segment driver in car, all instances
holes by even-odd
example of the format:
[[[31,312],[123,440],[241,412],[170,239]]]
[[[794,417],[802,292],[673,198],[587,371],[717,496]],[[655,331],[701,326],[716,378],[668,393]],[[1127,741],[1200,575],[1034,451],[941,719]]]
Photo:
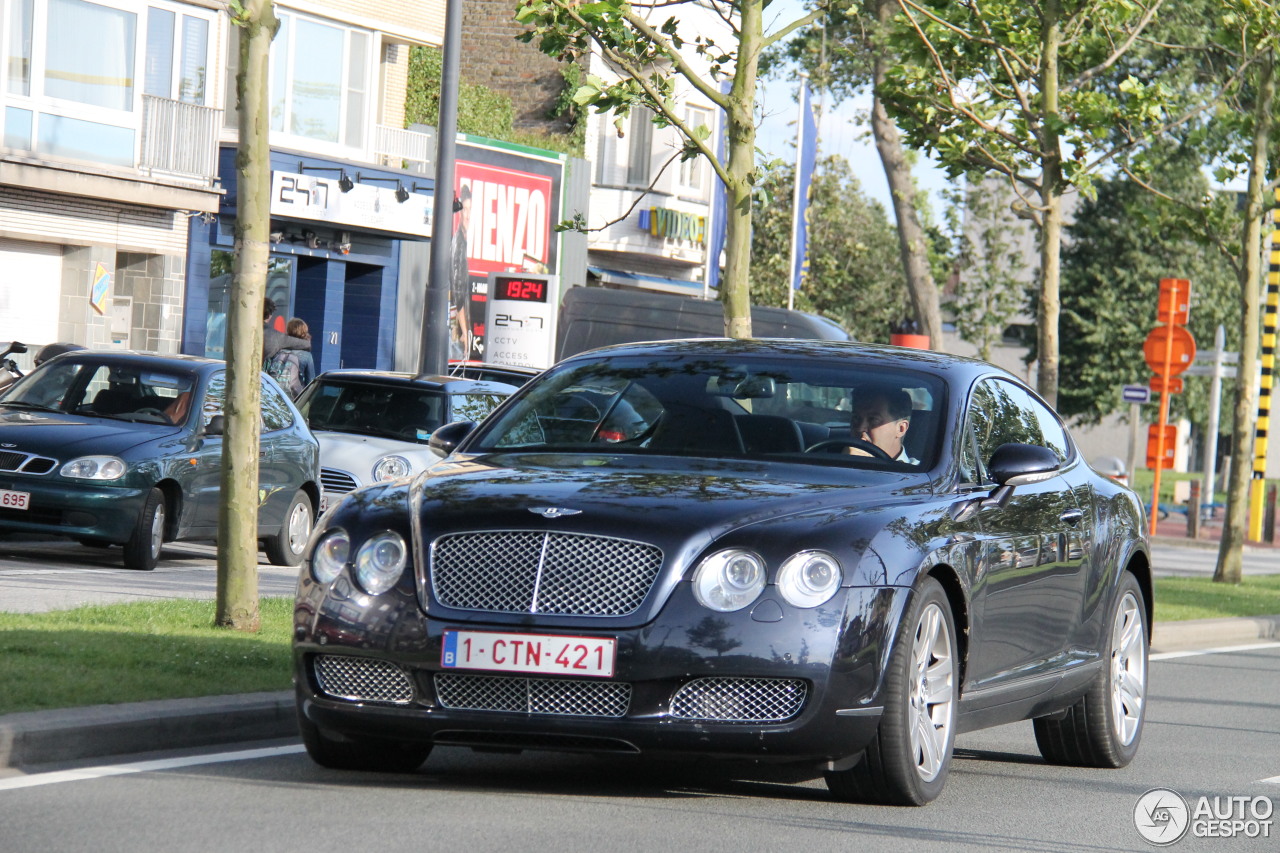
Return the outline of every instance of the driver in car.
[[[903,442],[905,436],[910,427],[913,406],[910,394],[900,389],[881,387],[866,387],[856,392],[850,423],[852,437],[874,445],[884,451],[893,460],[918,466],[919,460],[908,455]],[[849,447],[846,452],[851,455],[874,456],[870,451],[857,447]]]

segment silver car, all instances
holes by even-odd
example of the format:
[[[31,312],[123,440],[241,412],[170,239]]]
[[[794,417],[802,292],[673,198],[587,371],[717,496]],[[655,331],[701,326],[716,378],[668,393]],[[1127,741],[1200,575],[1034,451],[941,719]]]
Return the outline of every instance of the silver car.
[[[508,384],[444,376],[368,370],[339,370],[322,373],[301,393],[296,404],[319,441],[322,491],[321,512],[339,496],[363,485],[415,475],[441,457],[427,445],[436,428],[455,421],[479,422],[516,389]]]

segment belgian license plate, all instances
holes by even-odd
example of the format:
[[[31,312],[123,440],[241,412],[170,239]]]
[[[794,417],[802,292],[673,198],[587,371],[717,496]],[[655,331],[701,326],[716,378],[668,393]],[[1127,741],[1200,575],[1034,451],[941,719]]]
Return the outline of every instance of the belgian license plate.
[[[4,490],[0,489],[0,508],[23,510],[29,509],[30,493],[8,490]]]
[[[601,677],[612,677],[614,672],[616,640],[612,638],[515,633],[445,630],[441,663],[444,668],[462,668],[493,671],[556,674]]]

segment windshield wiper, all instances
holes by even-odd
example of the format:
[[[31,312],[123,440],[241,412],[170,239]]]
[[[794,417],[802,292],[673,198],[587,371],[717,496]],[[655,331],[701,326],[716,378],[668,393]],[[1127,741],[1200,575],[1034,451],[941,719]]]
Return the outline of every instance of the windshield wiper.
[[[16,408],[38,411],[59,412],[58,408],[42,404],[31,403],[24,401],[3,401],[0,405]]]

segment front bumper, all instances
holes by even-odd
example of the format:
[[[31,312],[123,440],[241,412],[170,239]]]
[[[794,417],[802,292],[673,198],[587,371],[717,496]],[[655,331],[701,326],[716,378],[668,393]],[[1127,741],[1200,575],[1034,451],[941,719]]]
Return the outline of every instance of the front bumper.
[[[0,477],[0,488],[24,492],[30,495],[29,507],[24,510],[0,508],[0,530],[40,533],[79,538],[93,538],[121,545],[131,536],[150,489],[84,481],[77,483],[61,479],[32,479],[16,477]]]
[[[847,588],[824,607],[806,611],[789,607],[767,591],[754,608],[716,615],[696,604],[686,585],[680,585],[653,623],[623,630],[586,630],[580,622],[552,624],[529,617],[483,625],[423,614],[410,595],[363,596],[348,587],[335,596],[303,577],[295,617],[294,662],[300,714],[331,736],[498,748],[658,754],[840,764],[859,754],[874,735],[881,715],[878,700],[887,650],[908,591],[899,587]],[[555,675],[447,669],[440,665],[445,629],[459,629],[607,637],[617,640],[616,672],[607,680]],[[525,691],[530,699],[523,708],[480,709],[493,694]],[[335,668],[359,674],[337,686],[326,674]],[[456,685],[465,681],[467,694],[487,698],[458,702]]]

